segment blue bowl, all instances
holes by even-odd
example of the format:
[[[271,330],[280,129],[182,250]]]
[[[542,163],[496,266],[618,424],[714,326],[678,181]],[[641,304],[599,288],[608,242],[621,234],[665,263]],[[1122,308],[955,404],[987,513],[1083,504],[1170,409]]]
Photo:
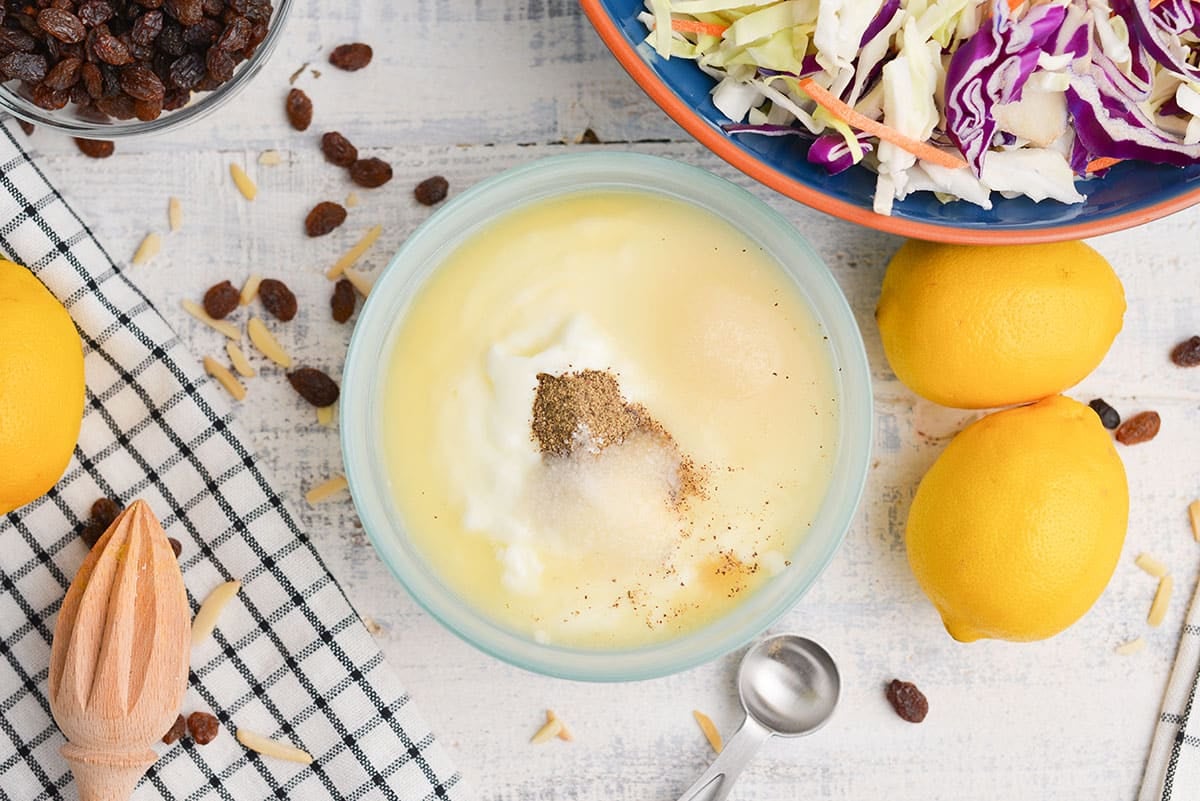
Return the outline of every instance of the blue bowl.
[[[604,42],[644,91],[689,133],[723,159],[761,183],[814,208],[869,227],[914,238],[970,244],[1009,244],[1081,239],[1139,225],[1200,203],[1200,164],[1185,168],[1129,162],[1117,165],[1103,177],[1077,183],[1087,202],[1070,205],[1047,200],[1037,204],[1026,198],[1006,199],[993,194],[993,208],[989,211],[964,201],[942,204],[930,193],[921,192],[896,202],[891,216],[877,215],[872,209],[876,175],[858,166],[834,177],[805,159],[808,143],[792,137],[730,136],[719,127],[728,120],[713,105],[710,94],[714,82],[688,59],[664,59],[642,44],[647,30],[635,17],[644,8],[640,0],[581,0],[581,6]]]

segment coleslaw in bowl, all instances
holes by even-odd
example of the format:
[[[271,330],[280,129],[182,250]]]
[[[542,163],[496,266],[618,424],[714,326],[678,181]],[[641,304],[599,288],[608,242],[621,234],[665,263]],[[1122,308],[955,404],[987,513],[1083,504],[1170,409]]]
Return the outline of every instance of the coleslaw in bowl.
[[[1200,42],[1200,4],[1188,0],[1105,0],[770,0],[647,0],[645,8],[616,0],[583,0],[583,6],[607,44],[650,95],[703,143],[757,179],[810,205],[874,227],[926,238],[960,241],[1033,241],[1088,236],[1145,222],[1200,200],[1200,70],[1193,65]],[[628,58],[620,40],[626,38],[637,59]],[[629,17],[617,21],[621,5]],[[696,97],[697,81],[707,96]]]

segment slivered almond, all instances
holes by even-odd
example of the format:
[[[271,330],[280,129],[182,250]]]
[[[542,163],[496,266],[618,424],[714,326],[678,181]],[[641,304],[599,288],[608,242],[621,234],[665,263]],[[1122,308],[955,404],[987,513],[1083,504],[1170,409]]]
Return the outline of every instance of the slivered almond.
[[[202,642],[210,636],[215,629],[219,617],[226,606],[238,592],[241,586],[241,581],[233,580],[219,585],[212,590],[201,605],[193,621],[191,642],[193,646]]]
[[[1114,650],[1118,655],[1132,655],[1144,649],[1146,645],[1145,640],[1140,636],[1117,646]]]
[[[723,748],[723,740],[718,730],[710,718],[706,715],[698,710],[693,710],[693,715],[698,725],[714,752],[719,754]]]
[[[234,368],[240,376],[247,378],[254,377],[256,372],[251,365],[247,357],[238,344],[230,340],[226,342],[226,351]]]
[[[246,200],[250,201],[254,201],[258,192],[257,186],[247,174],[241,166],[235,163],[230,163],[230,173],[236,187]]]
[[[132,258],[132,265],[137,266],[147,263],[161,251],[161,236],[156,232],[150,232],[144,238],[139,245]]]
[[[316,409],[317,420],[320,425],[324,427],[331,427],[335,419],[335,406],[331,405],[324,407],[320,407]]]
[[[225,320],[216,320],[210,317],[201,305],[187,299],[181,300],[181,305],[189,314],[230,339],[236,341],[240,341],[242,335],[240,330],[231,323]]]
[[[247,279],[240,291],[239,296],[239,304],[243,306],[249,305],[257,295],[263,277],[256,274],[251,274]]]
[[[547,722],[557,721],[562,725],[557,735],[558,739],[565,741],[573,741],[573,735],[565,724],[552,709],[546,709],[546,718]]]
[[[262,755],[307,765],[313,763],[313,758],[308,752],[285,743],[271,739],[249,730],[239,727],[236,732],[236,739],[245,747]]]
[[[382,226],[378,224],[367,231],[359,241],[336,262],[326,273],[326,277],[331,280],[336,280],[349,267],[353,266],[380,236],[382,232]]]
[[[1198,542],[1200,542],[1200,500],[1195,500],[1189,505],[1188,510],[1190,522],[1194,538]]]
[[[181,202],[177,197],[170,197],[168,204],[168,217],[170,232],[177,232],[182,227],[183,217]]]
[[[531,744],[543,744],[557,737],[563,729],[563,725],[561,720],[556,718],[547,721],[533,736],[530,741]]]
[[[1168,568],[1158,560],[1146,553],[1140,553],[1135,560],[1135,564],[1144,571],[1155,578],[1161,578],[1168,574]]]
[[[240,401],[246,397],[246,389],[224,365],[209,356],[204,356],[203,362],[206,372],[217,380],[229,393],[235,400]]]
[[[307,502],[311,505],[316,505],[326,500],[337,493],[348,488],[348,482],[344,475],[337,475],[314,487],[307,492],[305,496]]]
[[[265,356],[277,364],[285,368],[291,367],[292,363],[291,357],[282,347],[260,319],[252,316],[247,325],[249,338],[255,347]]]
[[[1169,575],[1165,575],[1160,580],[1146,622],[1152,627],[1157,627],[1164,621],[1173,589],[1173,578]]]
[[[359,206],[359,195],[355,192],[350,192],[346,198],[344,205],[348,208],[353,208]]]
[[[353,286],[356,291],[365,298],[368,296],[373,286],[373,280],[357,270],[348,267],[343,270],[343,275]]]
[[[276,166],[282,163],[282,158],[279,152],[273,149],[263,151],[259,156],[257,160],[258,164],[265,166]]]

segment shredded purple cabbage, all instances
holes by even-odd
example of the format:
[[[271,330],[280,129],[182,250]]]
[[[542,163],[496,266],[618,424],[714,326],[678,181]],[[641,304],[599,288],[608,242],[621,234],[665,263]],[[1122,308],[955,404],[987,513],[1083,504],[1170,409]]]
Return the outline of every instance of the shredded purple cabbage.
[[[1179,34],[1186,32],[1198,33],[1200,29],[1197,25],[1196,12],[1192,0],[1167,0],[1154,9],[1150,8],[1150,0],[1112,0],[1113,11],[1125,18],[1131,33],[1131,47],[1134,40],[1152,58],[1164,68],[1192,81],[1200,81],[1200,70],[1172,51],[1171,45],[1181,45]],[[1164,42],[1160,37],[1160,32],[1175,41]],[[1191,52],[1191,47],[1181,47],[1181,49]]]
[[[854,155],[844,138],[838,134],[827,133],[817,137],[809,149],[807,156],[809,162],[824,167],[830,175],[834,175],[849,169],[855,162]],[[860,132],[856,137],[863,151],[870,152],[873,148],[868,135]]]
[[[996,0],[990,25],[984,26],[958,48],[947,67],[945,90],[945,112],[948,134],[977,175],[981,175],[985,157],[998,129],[992,111],[996,105],[1020,100],[1025,83],[1036,68],[1039,55],[1061,27],[1066,15],[1065,6],[1041,6],[1033,8],[1020,21],[1009,18],[1007,2]]]
[[[889,24],[900,10],[900,0],[886,0],[864,33],[860,41],[859,48],[864,47]]]
[[[1166,135],[1137,107],[1104,80],[1103,76],[1094,72],[1088,76],[1075,76],[1066,92],[1068,109],[1073,120],[1076,142],[1070,161],[1072,169],[1082,175],[1089,160],[1100,157],[1138,160],[1151,163],[1188,166],[1200,160],[1200,144],[1188,145]]]

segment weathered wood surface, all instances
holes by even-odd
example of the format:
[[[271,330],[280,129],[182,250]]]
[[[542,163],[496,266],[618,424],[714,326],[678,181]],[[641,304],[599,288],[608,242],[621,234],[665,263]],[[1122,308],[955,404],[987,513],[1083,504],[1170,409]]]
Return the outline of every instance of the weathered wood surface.
[[[1200,491],[1200,371],[1181,371],[1166,360],[1172,344],[1200,329],[1194,245],[1200,238],[1200,209],[1095,242],[1125,280],[1130,306],[1124,330],[1104,365],[1072,394],[1084,400],[1101,394],[1125,413],[1152,407],[1163,413],[1163,433],[1155,442],[1123,450],[1133,493],[1131,532],[1114,580],[1091,614],[1062,636],[1040,644],[954,643],[906,569],[902,525],[916,481],[966,416],[917,401],[886,369],[872,315],[883,267],[899,240],[837,221],[755,187],[689,140],[637,90],[599,43],[571,0],[418,0],[414,2],[306,0],[298,5],[284,44],[255,84],[219,114],[179,133],[118,145],[118,155],[104,162],[89,162],[47,131],[33,137],[49,170],[118,258],[128,259],[147,230],[165,230],[167,197],[181,197],[186,221],[153,263],[130,271],[197,352],[220,355],[221,337],[188,319],[178,304],[226,277],[238,283],[251,272],[287,277],[304,309],[280,336],[300,362],[339,372],[350,330],[327,319],[328,285],[320,273],[371,224],[383,223],[385,234],[365,262],[374,271],[429,212],[412,201],[411,186],[432,174],[445,174],[455,192],[510,166],[564,151],[590,125],[604,140],[666,140],[613,145],[699,164],[750,188],[803,229],[838,278],[862,325],[876,383],[876,454],[865,502],[844,547],[811,593],[775,628],[800,631],[825,643],[844,669],[844,702],[831,725],[808,739],[770,743],[736,789],[734,798],[889,799],[1133,799],[1200,554],[1188,531],[1185,507]],[[394,582],[367,543],[346,496],[314,509],[303,503],[303,491],[341,468],[337,436],[298,404],[277,371],[267,369],[240,408],[239,419],[361,613],[379,625],[378,640],[463,770],[488,799],[642,801],[675,798],[711,756],[690,712],[702,708],[728,735],[740,718],[732,683],[736,654],[671,679],[594,687],[538,677],[498,664],[441,630]],[[398,177],[385,189],[365,191],[343,230],[315,242],[302,236],[302,215],[319,199],[342,199],[352,188],[341,171],[324,163],[315,142],[326,129],[340,129],[362,148],[394,162]],[[1149,631],[1143,623],[1155,586],[1132,562],[1145,549],[1171,565],[1179,587],[1163,627]],[[316,103],[316,122],[305,135],[288,130],[281,109],[288,76],[307,60],[323,74],[300,79]],[[882,685],[895,676],[916,681],[929,695],[932,713],[923,725],[905,724],[885,704]],[[329,46],[359,38],[376,46],[376,61],[366,73],[337,74],[321,62]],[[575,743],[526,744],[548,706],[556,709],[576,733]],[[262,190],[253,205],[238,197],[227,176],[231,160],[245,165]],[[1112,647],[1140,633],[1150,646],[1135,657],[1116,656]],[[268,169],[254,162],[262,148],[279,148],[285,163]]]

